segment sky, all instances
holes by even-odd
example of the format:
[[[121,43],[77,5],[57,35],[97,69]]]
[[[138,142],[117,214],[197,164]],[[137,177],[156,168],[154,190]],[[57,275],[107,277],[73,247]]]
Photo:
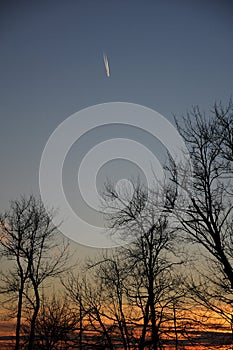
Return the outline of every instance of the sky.
[[[39,193],[39,166],[42,153],[48,139],[57,126],[73,114],[83,109],[100,103],[117,102],[130,102],[154,109],[173,123],[173,114],[179,117],[187,112],[194,105],[199,105],[202,110],[208,111],[216,100],[226,103],[232,95],[233,81],[233,1],[155,0],[140,1],[136,0],[52,0],[48,1],[0,0],[0,41],[1,45],[0,64],[0,118],[1,122],[0,135],[0,158],[1,162],[0,181],[0,210],[7,208],[9,201],[22,194]],[[114,130],[102,130],[99,135],[90,134],[78,147],[79,152],[85,153],[108,134],[111,139]],[[106,76],[103,60],[103,52],[108,56],[111,77]],[[67,159],[74,157],[67,169],[67,173],[77,161],[74,149]],[[67,193],[73,194],[73,185],[69,187],[69,180],[72,175],[67,175]],[[147,145],[149,139],[142,134],[137,137]],[[120,136],[126,131],[119,129]]]

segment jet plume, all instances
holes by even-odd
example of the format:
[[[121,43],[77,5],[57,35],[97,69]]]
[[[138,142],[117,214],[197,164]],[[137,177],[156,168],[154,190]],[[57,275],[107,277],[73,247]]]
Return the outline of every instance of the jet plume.
[[[109,79],[110,75],[110,70],[109,66],[108,59],[105,53],[103,53],[103,57],[106,73],[106,74]]]

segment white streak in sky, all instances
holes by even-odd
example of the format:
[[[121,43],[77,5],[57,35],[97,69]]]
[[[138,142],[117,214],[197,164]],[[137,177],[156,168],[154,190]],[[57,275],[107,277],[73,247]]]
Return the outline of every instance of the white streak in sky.
[[[103,58],[106,71],[106,74],[109,79],[110,76],[110,70],[109,66],[108,59],[105,53],[103,53]]]

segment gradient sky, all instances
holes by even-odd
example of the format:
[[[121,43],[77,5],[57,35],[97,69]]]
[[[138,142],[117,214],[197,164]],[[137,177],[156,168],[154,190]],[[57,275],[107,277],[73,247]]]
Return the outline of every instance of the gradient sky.
[[[206,110],[217,100],[226,103],[233,92],[233,1],[221,1],[155,0],[151,1],[123,0],[40,0],[36,1],[2,0],[0,4],[0,41],[1,45],[0,64],[0,117],[1,121],[0,154],[1,165],[0,192],[0,210],[6,208],[10,199],[15,199],[19,194],[38,193],[38,173],[41,154],[49,136],[58,125],[70,115],[86,107],[105,102],[120,101],[131,102],[151,107],[171,120],[174,113],[178,116],[186,113],[195,104]],[[103,61],[103,51],[108,55],[111,72],[111,79],[106,77]]]

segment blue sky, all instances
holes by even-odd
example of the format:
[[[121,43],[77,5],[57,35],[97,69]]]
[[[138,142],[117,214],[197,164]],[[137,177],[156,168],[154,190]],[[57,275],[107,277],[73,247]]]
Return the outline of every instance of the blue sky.
[[[48,138],[55,128],[70,115],[86,107],[105,102],[120,101],[131,102],[151,107],[171,120],[175,113],[178,117],[184,114],[194,105],[198,104],[201,108],[206,110],[217,100],[227,101],[232,94],[233,82],[233,5],[231,1],[191,1],[167,0],[163,1],[111,0],[55,0],[45,1],[3,0],[0,4],[0,40],[1,44],[0,65],[0,117],[1,121],[0,154],[1,164],[0,209],[6,208],[10,199],[16,198],[19,194],[38,193],[38,173],[41,154]],[[106,76],[103,63],[103,50],[107,55],[110,63],[111,75],[110,80]]]

